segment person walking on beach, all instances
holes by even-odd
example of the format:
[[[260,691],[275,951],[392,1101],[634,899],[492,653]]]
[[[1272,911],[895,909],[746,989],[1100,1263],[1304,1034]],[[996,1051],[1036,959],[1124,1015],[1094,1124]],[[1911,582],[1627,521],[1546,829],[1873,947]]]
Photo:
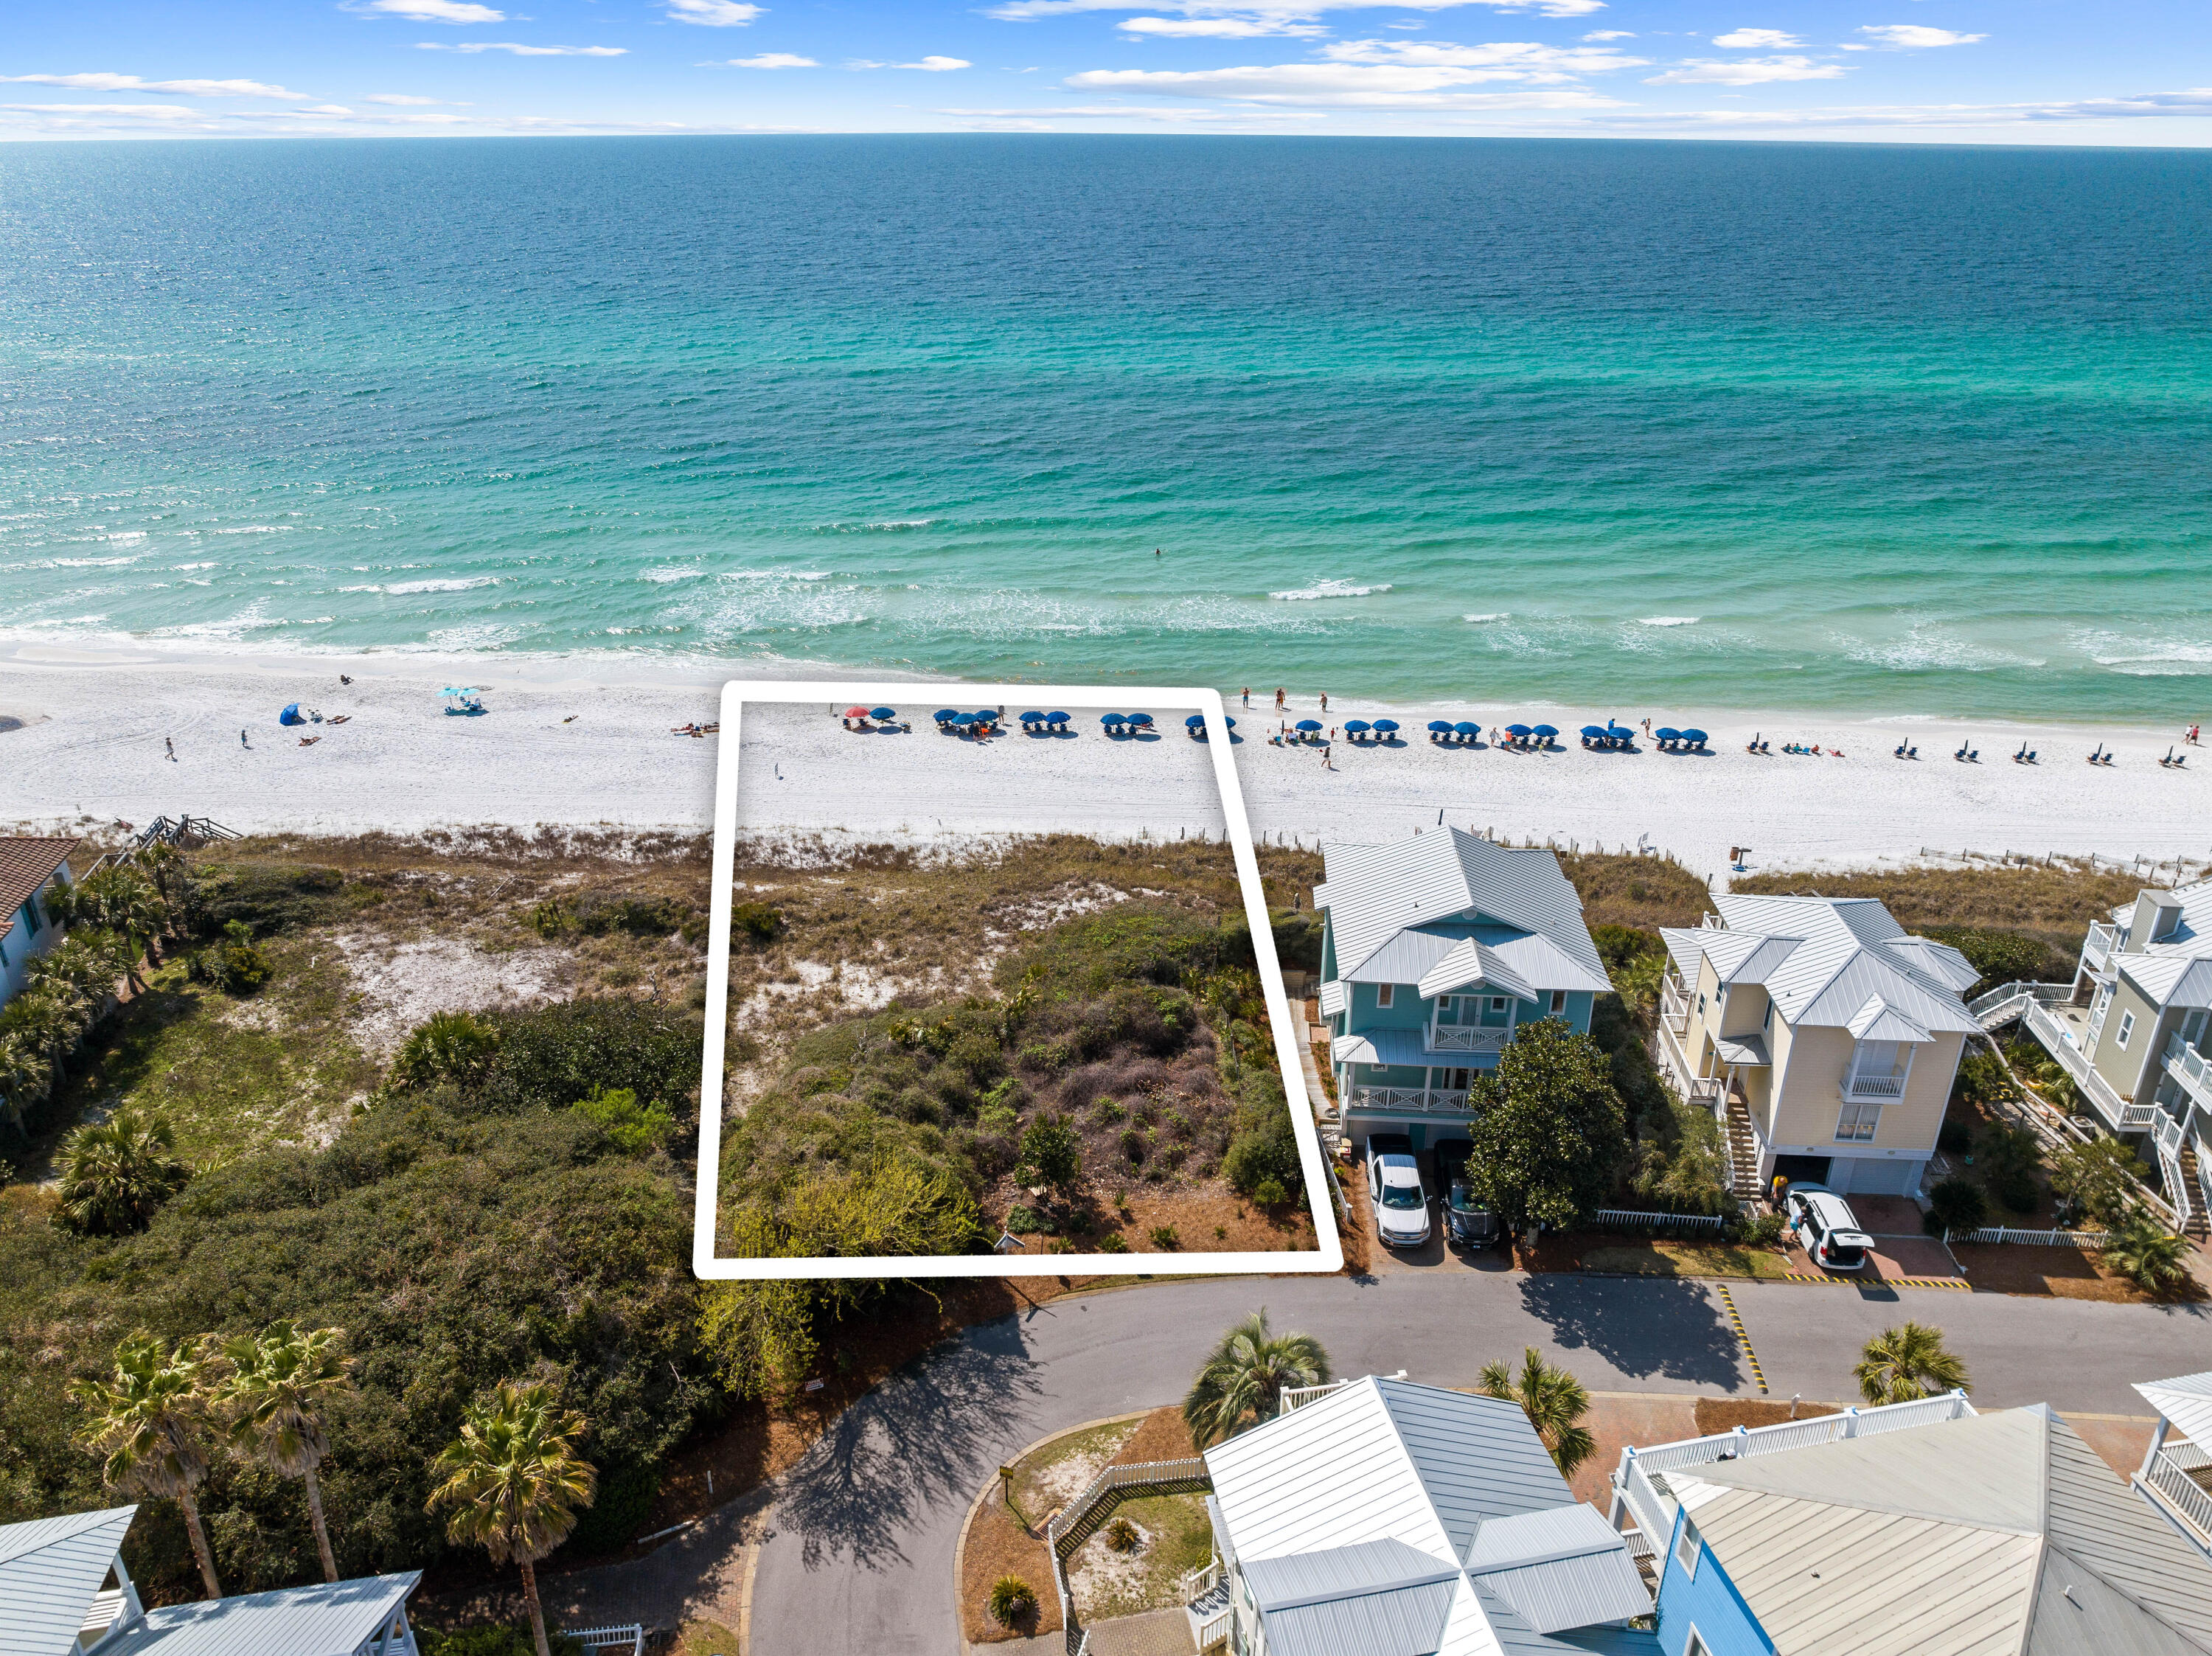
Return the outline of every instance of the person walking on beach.
[[[172,762],[175,761],[176,757],[173,749],[173,738],[165,737],[165,747],[166,755]]]
[[[241,748],[250,749],[250,743],[247,731],[245,728],[241,728],[240,734]]]
[[[1285,710],[1285,693],[1282,687],[1278,687],[1274,694],[1275,710],[1279,713]]]
[[[1249,687],[1243,687],[1241,693],[1242,706],[1249,711]]]
[[[1327,693],[1323,692],[1319,695],[1319,703],[1320,710],[1324,713],[1328,711],[1328,701]]]

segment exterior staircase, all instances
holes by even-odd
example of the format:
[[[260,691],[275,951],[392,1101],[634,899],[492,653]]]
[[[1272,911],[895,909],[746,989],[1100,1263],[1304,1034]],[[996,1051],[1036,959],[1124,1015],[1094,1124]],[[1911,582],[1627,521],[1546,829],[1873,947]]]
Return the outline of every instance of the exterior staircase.
[[[2190,1198],[2187,1221],[2182,1231],[2200,1247],[2212,1246],[2212,1216],[2208,1216],[2204,1193],[2206,1186],[2202,1176],[2198,1156],[2193,1140],[2185,1137],[2177,1159],[2181,1179]]]
[[[1731,1170],[1730,1192],[1741,1199],[1756,1199],[1762,1195],[1759,1169],[1759,1143],[1741,1090],[1731,1089],[1728,1096],[1723,1128],[1726,1135]]]

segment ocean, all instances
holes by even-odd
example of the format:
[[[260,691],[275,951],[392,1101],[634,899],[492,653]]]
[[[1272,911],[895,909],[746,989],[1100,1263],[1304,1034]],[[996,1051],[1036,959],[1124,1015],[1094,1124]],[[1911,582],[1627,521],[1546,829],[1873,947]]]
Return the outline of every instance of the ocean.
[[[0,639],[254,655],[392,650],[580,656],[592,668],[799,662],[1045,681],[1189,682],[1355,695],[2156,720],[2197,719],[2212,689],[2212,153],[1841,145],[985,136],[92,143],[0,145]]]

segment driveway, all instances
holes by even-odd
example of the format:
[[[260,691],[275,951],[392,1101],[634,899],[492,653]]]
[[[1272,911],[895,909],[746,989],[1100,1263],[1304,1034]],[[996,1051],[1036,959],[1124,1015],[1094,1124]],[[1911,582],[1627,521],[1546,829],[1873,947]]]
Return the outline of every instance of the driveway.
[[[1407,1370],[1416,1381],[1468,1386],[1483,1362],[1534,1346],[1597,1391],[1757,1392],[1712,1284],[1693,1280],[1621,1279],[1469,1270],[1412,1270],[1373,1278],[1235,1278],[1160,1284],[1054,1301],[949,1341],[857,1404],[784,1479],[758,1556],[747,1656],[941,1656],[961,1647],[952,1589],[954,1549],[969,1501],[993,1468],[1040,1437],[1069,1426],[1176,1399],[1220,1330],[1263,1304],[1276,1328],[1306,1331],[1323,1341],[1340,1374]],[[2130,1416],[2144,1410],[2129,1382],[2201,1370],[2212,1326],[2207,1312],[1909,1289],[1826,1289],[1735,1281],[1729,1285],[1774,1396],[1836,1399],[1853,1394],[1850,1368],[1868,1338],[1909,1315],[1940,1324],[1973,1374],[1976,1402],[1987,1408],[2045,1401],[2061,1409]]]

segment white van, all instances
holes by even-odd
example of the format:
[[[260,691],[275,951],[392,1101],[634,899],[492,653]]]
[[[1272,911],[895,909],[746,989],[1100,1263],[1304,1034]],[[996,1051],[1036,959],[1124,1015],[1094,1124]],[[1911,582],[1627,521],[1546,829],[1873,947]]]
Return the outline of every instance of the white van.
[[[1790,1186],[1784,1199],[1785,1213],[1792,1232],[1810,1259],[1824,1270],[1845,1273],[1863,1271],[1869,1267],[1874,1246],[1873,1238],[1863,1231],[1844,1198],[1823,1185],[1799,1182]]]

